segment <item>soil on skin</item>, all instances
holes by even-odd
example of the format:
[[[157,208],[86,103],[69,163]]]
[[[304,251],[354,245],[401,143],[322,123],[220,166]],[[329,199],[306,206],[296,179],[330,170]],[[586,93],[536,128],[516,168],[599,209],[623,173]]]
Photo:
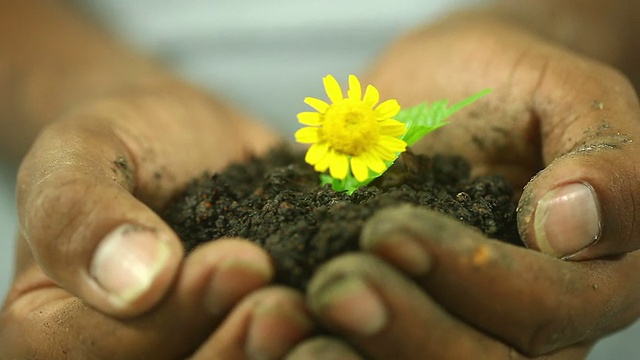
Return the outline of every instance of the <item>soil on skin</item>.
[[[516,227],[515,206],[512,200],[512,191],[505,179],[493,176],[470,179],[470,167],[463,158],[442,156],[426,157],[406,153],[383,175],[367,186],[357,190],[350,196],[345,193],[333,191],[328,185],[320,187],[317,173],[303,161],[304,154],[292,152],[284,148],[278,148],[261,158],[254,158],[246,163],[232,165],[220,173],[196,178],[166,209],[165,218],[182,239],[188,251],[205,242],[225,237],[241,237],[249,239],[265,248],[272,255],[276,270],[276,282],[304,289],[314,270],[328,259],[345,252],[357,250],[359,233],[364,223],[379,209],[409,203],[440,211],[479,229],[489,237],[520,245]]]

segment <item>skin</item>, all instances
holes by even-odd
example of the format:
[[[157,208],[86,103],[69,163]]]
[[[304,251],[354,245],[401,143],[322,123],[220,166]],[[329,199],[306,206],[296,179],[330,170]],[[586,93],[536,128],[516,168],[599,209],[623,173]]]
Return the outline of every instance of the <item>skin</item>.
[[[363,254],[340,257],[319,271],[305,297],[288,289],[268,286],[273,270],[265,252],[238,238],[207,244],[184,259],[178,239],[155,213],[189,178],[205,170],[214,171],[274,144],[276,138],[254,121],[178,79],[164,69],[118,44],[72,10],[54,2],[0,0],[0,34],[0,48],[15,49],[0,61],[0,94],[12,100],[0,105],[0,120],[0,133],[16,140],[4,153],[20,157],[33,142],[21,164],[18,181],[19,234],[15,280],[0,317],[0,346],[9,358],[280,358],[289,352],[290,358],[390,358],[468,358],[533,357],[545,354],[562,358],[582,358],[593,341],[631,323],[639,316],[639,292],[625,284],[635,283],[638,264],[635,251],[638,227],[634,224],[637,171],[627,159],[637,157],[639,105],[632,83],[638,79],[628,47],[637,46],[622,35],[631,32],[615,14],[605,17],[595,1],[582,0],[564,8],[546,0],[528,10],[505,2],[488,11],[460,14],[401,38],[373,67],[368,78],[385,97],[396,97],[403,106],[441,98],[460,99],[491,84],[495,92],[455,119],[420,150],[457,152],[471,156],[476,174],[500,172],[521,188],[538,170],[545,169],[524,188],[519,217],[522,239],[536,251],[535,205],[546,193],[565,184],[583,181],[592,185],[601,204],[602,233],[598,241],[568,262],[534,251],[497,243],[439,215],[402,208],[372,221],[362,238]],[[134,224],[150,242],[165,244],[165,261],[143,293],[128,302],[115,302],[94,275],[91,263],[105,236],[123,224]],[[307,338],[317,322],[332,329],[335,337]],[[542,26],[540,20],[551,9],[557,9],[557,26]],[[76,76],[59,77],[60,71],[71,68]],[[193,154],[174,151],[196,145]],[[488,121],[474,121],[474,110]]]
[[[334,345],[352,357],[409,359],[420,353],[425,358],[584,358],[594,341],[633,322],[640,314],[638,303],[639,292],[634,286],[640,264],[637,250],[638,226],[635,217],[638,171],[630,160],[640,156],[638,144],[640,108],[631,80],[638,69],[625,68],[624,56],[599,55],[597,47],[549,41],[550,34],[536,33],[504,16],[508,8],[489,14],[465,13],[413,33],[394,45],[373,70],[369,79],[384,93],[407,105],[440,98],[459,99],[488,84],[495,84],[493,93],[459,116],[422,146],[422,150],[463,154],[472,160],[475,174],[502,173],[518,188],[524,186],[518,214],[521,235],[531,250],[495,242],[440,214],[408,208],[395,209],[373,217],[361,237],[361,247],[372,255],[349,255],[328,263],[314,278],[306,298],[315,316],[343,339],[309,339],[297,347],[291,358],[324,358],[322,350]],[[590,183],[600,200],[601,232],[598,242],[587,245],[567,261],[532,250],[539,250],[534,223],[537,202],[548,192],[570,183]],[[568,50],[567,45],[588,53],[599,60]],[[630,74],[628,78],[602,61],[607,61]],[[559,231],[567,240],[575,235],[560,227]],[[616,47],[617,34],[613,32],[608,46]],[[353,316],[355,302],[364,310]]]
[[[185,260],[179,239],[155,213],[185,181],[205,170],[214,171],[253,152],[260,152],[273,145],[275,137],[261,126],[203,92],[173,77],[170,73],[118,44],[73,10],[55,2],[25,1],[0,1],[1,47],[12,49],[1,61],[0,91],[16,101],[4,102],[0,110],[3,136],[21,141],[2,141],[3,146],[14,145],[7,153],[22,154],[37,131],[41,131],[21,163],[18,178],[18,210],[21,224],[17,247],[15,279],[0,316],[0,346],[3,358],[108,359],[243,358],[255,353],[277,358],[313,328],[300,294],[279,287],[253,292],[269,283],[273,273],[271,261],[262,250],[238,238],[203,246]],[[123,223],[147,229],[152,241],[166,244],[165,264],[151,281],[146,292],[128,303],[113,303],[91,272],[91,260],[102,238]],[[61,71],[73,67],[75,76],[59,77]],[[192,154],[173,151],[195,146]],[[43,63],[42,48],[49,50]]]

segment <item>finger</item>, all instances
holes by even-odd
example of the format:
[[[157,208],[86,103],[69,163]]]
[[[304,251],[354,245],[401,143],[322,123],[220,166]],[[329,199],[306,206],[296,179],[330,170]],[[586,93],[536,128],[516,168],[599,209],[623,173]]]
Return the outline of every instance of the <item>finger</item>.
[[[320,270],[310,283],[308,301],[313,312],[326,326],[344,336],[368,358],[375,359],[410,359],[418,357],[430,359],[499,358],[509,358],[509,349],[449,316],[414,285],[381,261],[364,255],[347,255],[339,258]]]
[[[519,227],[522,237],[529,246],[556,257],[576,260],[615,255],[638,249],[640,232],[635,213],[640,192],[637,182],[640,172],[629,160],[640,155],[639,132],[640,107],[637,96],[627,81],[614,73],[601,68],[593,68],[602,76],[585,79],[579,90],[572,84],[561,83],[559,71],[565,71],[563,76],[578,76],[579,74],[552,67],[547,74],[550,79],[543,80],[536,96],[547,99],[553,99],[537,109],[541,122],[541,131],[543,135],[543,156],[548,166],[537,175],[525,188],[519,205]],[[577,97],[578,101],[568,104],[558,100]]]
[[[6,349],[8,358],[29,358],[33,353],[48,354],[47,358],[75,358],[79,359],[98,358],[121,359],[174,359],[188,356],[222,324],[226,316],[243,297],[268,283],[274,272],[266,253],[256,246],[244,240],[219,240],[199,247],[187,258],[174,287],[165,300],[151,311],[139,317],[123,320],[108,316],[88,306],[81,300],[55,285],[32,263],[24,268],[17,280],[0,318],[0,348]],[[235,346],[244,346],[236,341]],[[19,251],[24,254],[26,248]]]
[[[111,314],[126,316],[145,311],[158,302],[171,284],[183,255],[182,247],[176,235],[151,209],[132,195],[137,184],[135,162],[123,143],[118,140],[107,126],[93,122],[79,129],[69,123],[60,123],[46,131],[28,155],[19,173],[19,215],[24,235],[43,271],[61,286],[97,308]]]
[[[310,283],[308,301],[313,312],[325,325],[345,338],[370,359],[412,359],[418,357],[430,359],[508,358],[510,351],[504,346],[449,316],[423,293],[420,289],[381,261],[374,258],[359,254],[341,257],[320,270]]]
[[[339,359],[342,360],[359,360],[363,359],[358,353],[343,341],[336,338],[318,336],[304,341],[296,346],[285,358],[288,360],[324,360],[322,359],[331,360]]]
[[[635,184],[640,172],[624,158],[640,155],[638,119],[640,119],[640,108],[637,95],[628,81],[615,71],[596,63],[584,61],[580,67],[573,66],[579,59],[560,53],[548,63],[532,96],[542,142],[542,159],[547,166],[526,186],[520,203],[519,226],[522,237],[529,246],[557,257],[584,259],[618,254],[637,249],[640,245],[636,240],[639,228],[634,222],[635,199],[640,191]]]
[[[634,283],[640,267],[639,254],[634,253],[615,259],[580,262],[565,262],[534,251],[487,239],[479,232],[441,214],[411,207],[380,211],[365,225],[361,240],[361,245],[416,278],[416,282],[449,311],[485,332],[514,346],[524,353],[532,355],[544,354],[563,347],[594,340],[629,325],[640,315],[639,292],[627,284]],[[426,273],[421,263],[420,257],[429,259],[432,269]]]
[[[273,287],[260,290],[251,294],[237,306],[221,326],[198,350],[191,358],[192,360],[205,359],[280,359],[298,343],[310,334],[313,328],[313,322],[306,309],[302,295],[291,289],[280,287]]]

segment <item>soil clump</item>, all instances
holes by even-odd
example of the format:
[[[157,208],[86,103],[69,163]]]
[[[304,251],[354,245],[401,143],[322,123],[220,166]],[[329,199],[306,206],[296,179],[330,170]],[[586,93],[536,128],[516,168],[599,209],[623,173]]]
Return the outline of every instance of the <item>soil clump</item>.
[[[263,247],[272,256],[276,270],[276,282],[304,290],[315,269],[330,258],[346,252],[358,250],[358,239],[362,226],[376,211],[388,207],[411,204],[439,211],[477,228],[489,237],[511,243],[521,245],[516,225],[515,206],[512,189],[504,178],[497,176],[470,178],[470,166],[463,158],[454,156],[420,156],[405,152],[389,170],[370,184],[355,191],[351,196],[331,189],[329,185],[321,186],[316,171],[303,161],[304,154],[291,152],[287,147],[279,147],[262,157],[255,157],[245,163],[232,165],[222,172],[213,175],[205,174],[191,182],[182,193],[175,197],[164,213],[164,218],[183,240],[185,248],[189,251],[204,242],[226,237],[244,237]]]

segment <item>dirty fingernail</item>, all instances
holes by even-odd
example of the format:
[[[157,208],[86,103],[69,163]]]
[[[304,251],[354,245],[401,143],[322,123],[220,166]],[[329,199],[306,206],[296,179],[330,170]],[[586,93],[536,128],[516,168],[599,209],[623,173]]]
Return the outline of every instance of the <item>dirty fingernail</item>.
[[[428,274],[431,264],[431,259],[424,248],[411,235],[399,232],[392,235],[386,236],[363,236],[362,241],[362,245],[363,249],[372,251],[381,257],[387,260],[407,273],[414,276],[420,276]]]
[[[537,205],[534,217],[534,224],[535,240],[541,252],[560,258],[567,258],[577,253],[596,242],[600,236],[601,227],[599,203],[594,189],[588,183],[574,183],[552,190],[540,199]]]
[[[253,311],[247,335],[246,352],[249,359],[256,360],[263,360],[280,359],[292,349],[295,345],[309,334],[313,328],[313,323],[310,317],[304,309],[302,303],[302,298],[299,304],[295,303],[279,301],[264,301],[258,304]]]
[[[204,306],[211,315],[217,316],[229,310],[232,305],[245,295],[263,285],[267,284],[272,277],[273,273],[272,267],[265,259],[256,257],[255,259],[247,258],[228,258],[223,260],[218,266],[213,274],[209,286],[204,295]]]
[[[157,232],[140,226],[129,224],[124,224],[115,229],[104,238],[95,251],[89,270],[91,275],[102,289],[106,291],[112,304],[117,307],[124,307],[138,299],[147,292],[160,272],[168,263],[170,252],[169,244],[158,236]]]
[[[326,321],[349,332],[362,336],[371,336],[382,330],[387,324],[389,315],[385,305],[375,290],[361,278],[353,276],[345,276],[317,286],[310,286],[310,304],[312,309],[322,317],[326,317]]]

